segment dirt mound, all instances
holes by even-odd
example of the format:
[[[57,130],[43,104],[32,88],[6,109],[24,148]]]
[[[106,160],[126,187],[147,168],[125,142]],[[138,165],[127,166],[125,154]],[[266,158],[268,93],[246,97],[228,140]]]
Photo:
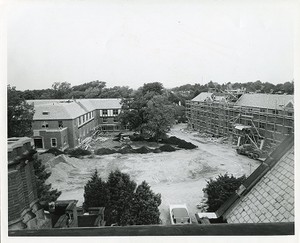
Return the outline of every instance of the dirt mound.
[[[170,137],[162,140],[162,143],[174,145],[177,145],[179,149],[180,148],[187,149],[192,149],[197,148],[197,146],[189,142],[187,142],[184,140],[178,138],[174,136],[172,136]]]
[[[51,148],[46,151],[40,154],[52,153],[50,154],[52,154],[56,156],[62,154],[63,154],[65,153],[60,150],[56,148]]]
[[[78,158],[78,157],[87,155],[91,155],[91,151],[80,148],[77,148],[69,150],[66,152],[68,153],[70,157],[74,157]]]
[[[143,146],[139,148],[134,150],[137,154],[138,153],[143,154],[152,152],[153,151],[149,148],[145,146]]]
[[[96,150],[95,153],[97,155],[107,155],[116,153],[117,151],[113,149],[105,148],[100,148]]]
[[[160,151],[165,152],[172,152],[177,150],[172,146],[168,144],[166,144],[159,147],[159,149]]]
[[[120,149],[116,152],[118,152],[122,154],[135,153],[135,151],[130,145],[126,145],[124,146]]]

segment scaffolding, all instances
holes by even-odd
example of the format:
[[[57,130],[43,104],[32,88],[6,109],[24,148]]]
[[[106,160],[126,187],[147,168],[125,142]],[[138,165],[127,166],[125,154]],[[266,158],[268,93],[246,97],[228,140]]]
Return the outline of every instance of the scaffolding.
[[[186,102],[186,114],[188,119],[188,123],[190,127],[201,132],[209,133],[216,137],[223,136],[232,136],[234,142],[238,145],[238,137],[243,134],[235,127],[239,125],[251,127],[247,136],[256,146],[267,151],[279,144],[287,135],[294,133],[294,112],[293,108],[287,107],[279,110],[256,107],[242,106],[238,106],[233,102],[228,99],[225,101],[190,101]]]

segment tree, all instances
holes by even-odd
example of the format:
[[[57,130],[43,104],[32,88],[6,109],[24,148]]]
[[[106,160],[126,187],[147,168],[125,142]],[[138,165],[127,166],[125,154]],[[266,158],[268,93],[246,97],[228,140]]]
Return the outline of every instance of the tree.
[[[32,159],[34,170],[34,171],[36,178],[37,190],[37,194],[39,199],[42,204],[47,205],[51,202],[56,201],[59,196],[61,195],[61,191],[59,191],[56,189],[52,189],[52,185],[50,184],[46,184],[46,180],[50,177],[51,173],[46,171],[45,165],[43,165],[41,160],[34,156]]]
[[[133,198],[135,187],[136,189],[136,184],[134,181],[130,180],[130,176],[128,174],[122,173],[118,170],[110,172],[106,185],[109,192],[109,201],[107,205],[105,210],[108,215],[106,219],[108,225],[115,223],[121,225],[121,219],[122,215],[129,207],[129,201]]]
[[[33,119],[34,111],[33,105],[28,104],[23,97],[21,91],[17,91],[15,87],[11,87],[9,84],[7,87],[7,99],[8,97],[7,106],[7,113],[8,133],[8,137],[16,137],[31,136],[32,134],[31,128]]]
[[[107,205],[108,199],[108,192],[106,186],[106,182],[102,181],[98,174],[97,170],[95,170],[95,171],[91,178],[87,183],[84,188],[84,201],[83,208],[87,210],[90,207],[104,207]]]
[[[137,188],[132,199],[129,202],[129,206],[125,213],[121,216],[121,225],[139,225],[160,224],[160,213],[158,208],[161,203],[161,195],[153,193],[150,187],[146,181],[143,181]]]
[[[166,132],[168,131],[175,120],[174,117],[175,114],[174,109],[174,105],[169,102],[167,94],[165,93],[161,84],[159,83],[152,83],[146,84],[135,92],[132,99],[123,99],[122,112],[119,118],[121,122],[121,124],[128,127],[132,130],[140,132],[141,135],[145,137],[151,137],[157,139],[161,137],[164,137]]]
[[[207,212],[214,212],[219,209],[220,206],[235,192],[246,178],[244,174],[243,176],[237,178],[232,175],[230,176],[229,177],[227,173],[223,175],[219,175],[217,179],[213,180],[214,179],[210,179],[207,183],[206,187],[202,191],[207,194],[208,199],[206,203],[208,206]]]
[[[174,106],[169,103],[166,97],[159,95],[157,95],[152,98],[147,104],[147,108],[145,111],[145,117],[147,121],[147,122],[143,124],[144,132],[145,133],[149,135],[153,138],[156,139],[163,138],[167,132],[168,132],[175,121],[175,111]]]
[[[101,206],[105,207],[105,219],[107,225],[115,224],[120,225],[153,224],[157,224],[160,222],[159,217],[160,213],[158,208],[161,203],[161,195],[153,193],[149,186],[145,181],[139,186],[132,180],[131,180],[129,175],[118,170],[110,172],[107,182],[102,181],[97,172],[94,172],[91,179],[90,179],[85,187],[84,198],[85,198],[84,205],[85,208],[90,207]]]
[[[66,98],[66,97],[71,90],[71,84],[67,82],[54,82],[52,85],[53,92],[52,97],[52,98],[57,99],[61,99]]]

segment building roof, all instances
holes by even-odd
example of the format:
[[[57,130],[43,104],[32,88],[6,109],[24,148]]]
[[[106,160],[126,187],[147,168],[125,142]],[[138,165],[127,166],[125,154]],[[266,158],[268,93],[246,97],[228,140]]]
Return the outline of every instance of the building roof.
[[[206,99],[211,99],[212,101],[212,97],[213,93],[209,92],[203,92],[199,94],[199,95],[192,99],[192,101],[197,101],[202,102],[208,100]]]
[[[88,112],[99,109],[121,109],[121,99],[78,99],[74,100],[60,99],[55,100],[54,98],[49,100],[27,100],[27,102],[34,105],[35,112],[33,119],[36,120],[55,120],[74,119]]]
[[[268,94],[262,94],[258,93],[260,94],[244,94],[239,98],[235,104],[235,105],[242,106],[257,107],[261,108],[276,109],[280,110],[284,109],[286,105],[290,102],[293,102],[294,96],[292,95],[288,95]]]
[[[286,138],[254,172],[246,179],[235,193],[216,211],[217,217],[224,216],[233,211],[236,206],[240,202],[263,180],[266,178],[267,184],[266,183],[262,186],[266,189],[267,185],[272,185],[274,189],[280,184],[281,185],[290,180],[284,177],[279,173],[278,178],[281,178],[275,182],[272,178],[272,174],[267,172],[272,172],[274,167],[285,159],[290,156],[294,146],[294,135],[291,135]],[[267,199],[266,197],[269,193],[265,194],[265,191],[263,191],[263,198]],[[258,201],[257,197],[252,199],[252,203]],[[292,158],[287,158],[291,163],[295,160]],[[282,167],[275,170],[281,171],[286,168]],[[290,167],[291,171],[293,171],[293,167]],[[275,186],[275,185],[278,181],[279,184]],[[280,190],[277,187],[277,192]],[[294,192],[291,190],[291,195]],[[287,202],[282,201],[283,204]],[[291,178],[291,175],[287,177]],[[277,197],[279,195],[273,195]],[[256,210],[260,210],[257,207]]]

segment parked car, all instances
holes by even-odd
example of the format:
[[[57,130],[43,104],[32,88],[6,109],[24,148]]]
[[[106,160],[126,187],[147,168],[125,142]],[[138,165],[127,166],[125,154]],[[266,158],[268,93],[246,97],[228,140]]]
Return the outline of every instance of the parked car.
[[[254,159],[258,159],[262,154],[261,150],[256,148],[256,147],[251,144],[244,144],[240,146],[236,149],[236,150],[238,154],[245,155],[249,157],[250,158]]]
[[[170,214],[171,224],[190,224],[192,223],[189,214],[188,210],[185,204],[182,204],[178,205],[171,205],[169,206]]]

